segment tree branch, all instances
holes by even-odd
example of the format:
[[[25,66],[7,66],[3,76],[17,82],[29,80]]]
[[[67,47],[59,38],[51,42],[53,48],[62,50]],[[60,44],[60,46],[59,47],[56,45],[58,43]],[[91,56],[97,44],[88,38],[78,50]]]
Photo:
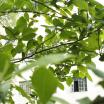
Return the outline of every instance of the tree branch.
[[[45,7],[49,9],[58,14],[63,16],[63,17],[68,18],[67,16],[64,16],[61,14],[57,11],[53,9],[45,4],[41,2],[36,0],[32,0],[32,1],[44,6]]]
[[[0,13],[8,14],[11,13],[17,13],[21,12],[19,13],[23,12],[34,13],[40,14],[43,14],[50,15],[43,12],[34,11],[30,10],[32,11],[28,10],[10,10],[8,11],[0,11]]]
[[[17,58],[16,61],[12,61],[15,63],[21,62],[22,61],[26,59],[28,59],[32,57],[37,54],[41,53],[45,51],[51,50],[62,46],[68,45],[72,45],[84,39],[84,38],[77,40],[73,42],[69,42],[61,44],[51,47],[38,51],[34,53],[23,58],[18,60]],[[15,60],[15,59],[14,59],[14,60]]]
[[[84,37],[72,42],[69,42],[61,44],[51,47],[38,51],[32,54],[20,59],[17,59],[11,60],[15,63],[17,63],[22,61],[26,59],[28,59],[36,55],[37,54],[41,53],[45,51],[51,50],[62,46],[68,45],[72,45],[88,37],[93,33],[98,31],[98,29],[97,29],[93,31],[88,33],[87,36]],[[104,26],[100,26],[99,29],[100,29]],[[16,61],[15,62],[15,60],[16,60]]]

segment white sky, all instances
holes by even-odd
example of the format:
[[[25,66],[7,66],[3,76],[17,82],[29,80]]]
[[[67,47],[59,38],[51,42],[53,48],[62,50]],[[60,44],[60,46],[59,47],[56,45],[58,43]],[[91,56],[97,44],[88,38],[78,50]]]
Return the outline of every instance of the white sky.
[[[104,5],[104,0],[95,0],[97,1]]]

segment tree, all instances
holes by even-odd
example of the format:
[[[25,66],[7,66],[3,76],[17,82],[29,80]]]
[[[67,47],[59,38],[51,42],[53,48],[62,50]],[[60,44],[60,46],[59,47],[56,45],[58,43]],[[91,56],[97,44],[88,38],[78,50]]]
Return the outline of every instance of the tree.
[[[5,34],[0,34],[0,85],[1,83],[0,90],[0,99],[2,103],[8,102],[12,104],[13,103],[12,96],[12,89],[14,88],[20,92],[24,96],[28,99],[31,104],[35,102],[30,95],[26,94],[26,92],[18,86],[12,84],[12,79],[16,76],[22,77],[21,74],[25,71],[30,70],[34,71],[31,77],[32,89],[34,89],[34,96],[36,97],[36,101],[40,104],[40,103],[45,104],[52,101],[56,98],[52,98],[52,94],[56,91],[57,87],[64,89],[61,82],[66,82],[70,86],[73,80],[73,77],[82,78],[87,77],[90,81],[92,79],[88,72],[88,69],[91,69],[95,74],[104,79],[104,73],[96,69],[96,65],[93,63],[91,59],[97,56],[100,56],[99,60],[104,62],[104,55],[103,51],[104,43],[104,20],[103,22],[104,16],[104,6],[94,0],[4,0],[6,1],[0,0],[1,4],[0,5],[0,18],[4,18],[7,17],[6,22],[12,20],[11,14],[17,16],[13,21],[14,25],[7,24],[0,20],[0,24],[5,31]],[[45,36],[39,35],[37,31],[41,27],[36,27],[35,24],[39,23],[39,18],[44,19],[45,23],[41,25],[45,30]],[[26,61],[27,65],[24,68],[20,69],[19,66]],[[74,66],[76,66],[75,70],[70,69]]]

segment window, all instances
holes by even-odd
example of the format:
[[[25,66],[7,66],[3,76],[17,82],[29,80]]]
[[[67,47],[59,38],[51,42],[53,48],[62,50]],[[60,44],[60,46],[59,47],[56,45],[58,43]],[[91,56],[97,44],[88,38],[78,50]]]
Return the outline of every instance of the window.
[[[84,79],[80,78],[74,78],[74,81],[72,87],[72,92],[78,92],[87,91],[87,79],[85,77]]]
[[[18,83],[20,84],[20,86],[23,90],[29,94],[32,94],[31,87],[32,85],[30,81],[22,81]]]

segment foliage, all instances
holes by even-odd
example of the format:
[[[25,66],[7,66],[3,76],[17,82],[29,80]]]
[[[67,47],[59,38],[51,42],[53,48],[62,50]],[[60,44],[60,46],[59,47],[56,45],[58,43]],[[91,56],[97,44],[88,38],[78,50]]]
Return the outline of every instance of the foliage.
[[[104,6],[100,4],[94,0],[0,0],[0,19],[4,17],[4,20],[0,22],[0,24],[4,30],[0,35],[0,85],[1,83],[0,90],[0,100],[2,103],[9,102],[12,104],[14,103],[12,97],[12,89],[14,88],[22,94],[25,97],[29,100],[30,103],[33,103],[33,98],[27,95],[25,91],[12,83],[13,79],[17,76],[22,77],[22,73],[28,70],[32,70],[33,74],[31,76],[30,80],[33,85],[31,89],[34,90],[34,95],[36,98],[36,102],[40,104],[53,103],[56,101],[61,101],[67,104],[64,100],[54,97],[52,101],[52,96],[55,92],[58,87],[64,89],[62,84],[59,82],[66,82],[70,86],[73,81],[73,77],[83,78],[87,77],[90,81],[92,79],[87,70],[90,69],[98,76],[104,79],[104,75],[103,72],[99,71],[96,67],[92,61],[93,57],[100,56],[99,60],[104,62],[104,55],[103,51],[104,43]],[[9,24],[9,25],[2,23],[5,21],[12,21],[12,16],[10,15],[15,15],[15,21],[13,21],[14,25]],[[41,25],[42,26],[35,25],[39,23],[40,19],[46,22]],[[18,68],[25,62],[28,64],[23,68]],[[41,26],[45,29],[44,34],[40,29]],[[1,86],[5,86],[6,83],[7,89],[8,90],[4,90]],[[72,69],[73,66],[77,66],[75,70]],[[100,81],[100,85],[104,86],[103,85]]]

